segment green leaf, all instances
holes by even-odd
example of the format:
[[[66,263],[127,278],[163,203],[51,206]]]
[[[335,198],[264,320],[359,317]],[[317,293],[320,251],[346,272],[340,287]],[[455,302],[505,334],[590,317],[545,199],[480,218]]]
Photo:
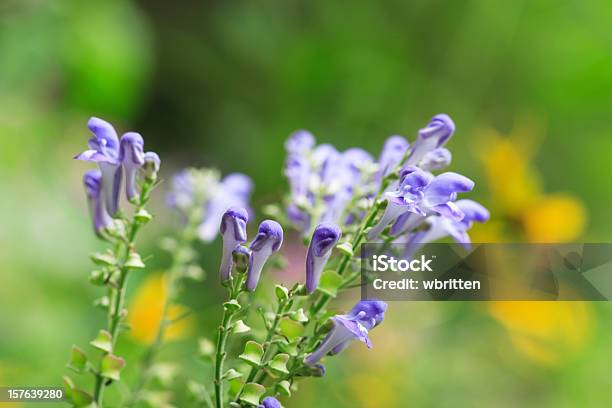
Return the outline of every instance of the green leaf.
[[[304,312],[303,308],[299,308],[298,310],[290,314],[291,319],[298,322],[305,323],[303,322],[308,322],[308,318]]]
[[[242,360],[253,366],[258,367],[261,365],[261,361],[264,353],[264,350],[262,345],[254,341],[248,341],[245,345],[244,352],[238,357]]]
[[[232,332],[235,334],[239,334],[248,332],[252,329],[241,320],[237,320],[232,326]]]
[[[290,374],[286,366],[286,365],[290,357],[288,354],[280,353],[275,356],[268,364],[268,367],[276,374],[281,375],[286,374]]]
[[[226,311],[235,312],[241,309],[241,306],[236,299],[232,299],[229,301],[224,303],[223,305]]]
[[[297,356],[298,352],[298,346],[299,340],[295,340],[291,342],[289,342],[283,339],[283,341],[279,342],[278,345],[281,350],[285,353],[289,354],[291,356]]]
[[[142,208],[134,215],[134,219],[139,222],[144,224],[145,223],[149,222],[153,217],[152,216],[146,209]]]
[[[240,396],[240,401],[249,404],[253,406],[258,406],[261,398],[265,392],[265,387],[259,384],[255,383],[246,383]]]
[[[354,252],[352,248],[352,245],[348,242],[344,242],[337,245],[336,246],[337,249],[345,255],[352,257],[354,256]]]
[[[85,370],[87,362],[87,357],[84,351],[74,344],[72,347],[70,360],[68,364],[68,368],[78,373],[81,373]]]
[[[93,404],[93,397],[88,393],[75,387],[73,381],[69,377],[65,376],[63,377],[64,383],[64,389],[66,400],[74,406],[77,407],[95,407],[95,404]]]
[[[109,252],[104,252],[106,253],[94,253],[90,256],[92,261],[96,264],[98,265],[105,266],[113,266],[117,264],[117,260],[113,254]]]
[[[102,358],[101,362],[101,366],[100,375],[106,378],[117,381],[120,379],[120,372],[125,365],[125,361],[123,358],[115,356],[111,354],[107,354]]]
[[[289,397],[291,396],[290,385],[289,381],[285,380],[283,380],[276,385],[276,392],[281,395],[284,396]]]
[[[225,374],[223,374],[222,378],[226,380],[230,381],[234,379],[239,378],[243,376],[243,374],[239,372],[234,369],[228,369]]]
[[[275,292],[276,296],[279,301],[279,302],[283,302],[289,298],[289,290],[285,287],[282,285],[278,285],[278,283],[275,287]]]
[[[304,330],[304,326],[288,317],[283,317],[279,323],[279,327],[281,334],[291,341],[301,336]]]
[[[335,298],[337,295],[338,288],[342,285],[343,281],[342,277],[336,272],[332,270],[324,271],[321,277],[320,283],[317,289],[321,292],[325,294]]]
[[[97,337],[89,343],[92,345],[92,346],[100,350],[110,353],[112,352],[112,336],[108,331],[104,330],[100,330]]]
[[[139,254],[135,252],[131,252],[125,264],[126,268],[137,269],[144,269],[145,265],[142,260]]]
[[[95,270],[90,273],[89,280],[93,285],[99,286],[103,286],[106,282],[108,275],[109,274],[104,271],[100,270]]]

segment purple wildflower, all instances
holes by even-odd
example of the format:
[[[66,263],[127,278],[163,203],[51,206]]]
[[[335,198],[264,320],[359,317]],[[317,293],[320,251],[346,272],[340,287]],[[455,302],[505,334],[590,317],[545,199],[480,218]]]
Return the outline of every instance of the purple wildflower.
[[[265,220],[260,224],[257,236],[250,245],[249,249],[251,250],[249,265],[245,287],[250,291],[254,291],[257,285],[264,265],[273,252],[278,251],[282,245],[283,237],[283,230],[278,222],[271,220]]]
[[[354,308],[347,314],[343,315],[337,315],[331,318],[333,327],[326,337],[314,352],[310,354],[304,359],[304,363],[310,366],[314,366],[327,354],[337,354],[346,348],[352,340],[358,340],[364,343],[371,349],[372,346],[367,333],[384,320],[384,315],[388,305],[385,302],[373,300],[362,300],[356,304]]]
[[[119,204],[119,193],[121,186],[121,180],[122,174],[119,147],[119,140],[116,131],[110,123],[96,117],[92,117],[88,122],[88,127],[93,135],[88,142],[89,149],[77,155],[74,159],[98,163],[102,176],[102,196],[108,211],[112,216],[117,212]]]
[[[133,201],[136,196],[136,176],[139,168],[145,163],[144,144],[143,138],[140,134],[133,132],[128,132],[121,137],[120,144],[120,160],[123,166],[126,178],[126,196],[129,201]]]
[[[457,193],[471,191],[474,185],[473,181],[461,175],[451,172],[444,173],[435,177],[429,173],[413,166],[403,169],[397,190],[385,193],[385,198],[387,202],[387,206],[380,220],[368,233],[368,238],[373,239],[379,235],[387,225],[393,222],[401,215],[405,213],[413,213],[423,217],[434,214],[440,214],[458,221],[463,218],[463,214],[454,203]],[[395,230],[402,230],[401,226]]]
[[[377,180],[379,181],[384,177],[391,173],[395,167],[399,164],[409,148],[409,142],[404,137],[395,135],[390,137],[386,140],[379,158],[379,171],[377,175]]]
[[[315,229],[308,249],[306,263],[306,285],[307,293],[313,293],[318,286],[322,272],[332,252],[332,250],[337,243],[341,236],[341,230],[337,225],[328,223],[323,223],[318,225]]]
[[[267,396],[269,397],[264,398],[262,402],[258,407],[259,408],[282,408],[282,406],[279,401],[275,398],[271,396]]]
[[[220,271],[220,277],[221,281],[225,281],[231,278],[232,262],[232,254],[235,249],[247,240],[246,225],[248,221],[248,213],[246,209],[234,207],[227,210],[222,217],[220,229],[223,239],[223,250]]]
[[[112,225],[112,219],[106,209],[106,205],[102,195],[102,173],[97,170],[91,170],[86,172],[83,178],[90,212],[93,221],[94,231],[99,237],[104,230]]]
[[[445,114],[439,114],[434,116],[425,128],[419,130],[418,137],[414,143],[409,157],[408,158],[406,164],[409,165],[416,165],[424,158],[426,154],[435,149],[443,146],[453,134],[455,130],[455,125],[451,118]]]

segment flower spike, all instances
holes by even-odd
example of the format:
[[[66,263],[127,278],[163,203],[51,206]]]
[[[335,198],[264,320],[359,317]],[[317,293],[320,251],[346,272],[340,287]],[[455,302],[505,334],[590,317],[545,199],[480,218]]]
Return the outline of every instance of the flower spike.
[[[126,184],[125,188],[127,200],[132,201],[136,196],[136,177],[138,169],[145,163],[145,156],[143,151],[144,143],[142,136],[140,134],[133,132],[128,132],[121,137],[120,144],[120,160],[123,166],[126,178]]]
[[[275,221],[271,220],[265,220],[260,225],[257,235],[250,246],[251,253],[245,288],[250,291],[254,291],[257,285],[264,265],[267,260],[272,254],[280,249],[283,239],[283,231],[281,225]]]
[[[235,249],[247,240],[246,225],[248,221],[248,214],[247,209],[235,207],[229,209],[223,214],[220,227],[220,231],[223,239],[223,250],[220,268],[220,278],[222,282],[230,279],[233,262],[232,254]]]
[[[322,272],[331,254],[332,250],[339,240],[342,234],[340,229],[337,225],[329,223],[323,223],[318,225],[315,229],[308,249],[306,263],[306,289],[309,294],[314,292],[318,286]]]

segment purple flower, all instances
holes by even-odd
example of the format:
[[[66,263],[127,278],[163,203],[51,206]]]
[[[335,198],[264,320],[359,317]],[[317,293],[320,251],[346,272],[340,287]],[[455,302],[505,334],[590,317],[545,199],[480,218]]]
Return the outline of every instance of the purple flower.
[[[280,249],[283,239],[283,230],[278,222],[271,220],[265,220],[260,224],[257,236],[250,245],[251,254],[250,257],[246,283],[245,288],[250,291],[254,291],[258,283],[264,264],[272,254]]]
[[[385,198],[387,202],[387,206],[380,220],[368,233],[368,239],[375,239],[384,229],[388,225],[404,213],[413,213],[423,217],[434,214],[439,214],[457,220],[463,219],[463,214],[453,202],[456,198],[457,193],[471,191],[474,185],[473,181],[461,175],[451,172],[444,173],[435,177],[429,173],[413,166],[409,166],[401,171],[400,186],[394,191],[385,193]],[[396,226],[395,231],[403,229]]]
[[[384,315],[388,305],[385,302],[373,300],[362,300],[356,304],[354,308],[347,314],[343,315],[337,315],[331,318],[333,327],[321,344],[317,348],[314,352],[310,354],[304,359],[304,363],[310,366],[317,364],[322,358],[328,354],[337,354],[346,348],[352,340],[358,340],[364,343],[371,349],[372,346],[367,333],[384,320]]]
[[[246,209],[237,207],[229,208],[223,215],[221,222],[220,229],[223,239],[223,250],[220,271],[220,277],[221,281],[225,281],[231,278],[232,262],[232,254],[235,249],[247,240],[246,225],[248,221],[248,213]]]
[[[409,147],[409,142],[404,137],[395,135],[388,138],[385,142],[379,160],[379,171],[377,175],[377,179],[380,180],[392,172],[395,167],[399,164]]]
[[[302,154],[308,151],[314,147],[315,143],[315,139],[313,135],[309,132],[305,130],[297,130],[291,134],[285,144],[285,148],[289,154]]]
[[[76,156],[75,159],[98,163],[102,176],[102,196],[108,211],[113,216],[118,209],[119,201],[119,193],[121,186],[121,166],[119,150],[119,142],[117,134],[115,130],[111,124],[99,118],[93,117],[88,121],[88,128],[93,134],[88,143],[90,149],[83,152]]]
[[[269,397],[264,398],[262,402],[258,407],[259,408],[282,408],[282,406],[279,401],[275,398],[271,396],[267,396]]]
[[[322,272],[332,252],[332,250],[341,236],[341,230],[337,225],[328,223],[323,223],[318,225],[315,229],[308,249],[306,263],[306,285],[307,293],[313,293],[318,286]]]
[[[84,174],[83,180],[88,201],[89,208],[93,223],[95,233],[100,236],[103,230],[111,226],[112,224],[112,219],[108,213],[102,195],[102,175],[100,171],[96,170],[90,170]]]
[[[443,146],[453,134],[455,129],[455,125],[451,118],[445,114],[438,114],[433,117],[426,127],[420,130],[419,131],[417,140],[413,144],[411,152],[406,162],[407,165],[416,165],[424,158],[426,154],[435,149]]]
[[[128,132],[121,137],[120,144],[120,160],[123,166],[126,178],[126,195],[128,200],[131,201],[136,197],[136,176],[139,168],[145,163],[144,144],[143,138],[140,134],[133,132]]]
[[[249,199],[253,186],[251,179],[243,174],[237,173],[233,173],[227,175],[221,182],[216,190],[208,202],[205,209],[205,215],[202,223],[198,229],[198,234],[201,240],[208,242],[213,240],[216,236],[223,215],[226,210],[231,207],[242,207],[247,208]]]
[[[431,242],[442,238],[448,236],[452,237],[455,241],[469,248],[470,238],[467,232],[472,226],[474,222],[483,223],[489,219],[490,215],[488,210],[480,204],[472,200],[466,199],[455,202],[456,206],[464,215],[462,219],[458,220],[446,217],[430,217],[426,220],[431,226],[418,241],[422,244]]]
[[[451,163],[452,157],[450,151],[445,148],[441,147],[433,150],[425,154],[423,158],[419,164],[419,167],[426,171],[431,171],[440,170],[446,167]]]

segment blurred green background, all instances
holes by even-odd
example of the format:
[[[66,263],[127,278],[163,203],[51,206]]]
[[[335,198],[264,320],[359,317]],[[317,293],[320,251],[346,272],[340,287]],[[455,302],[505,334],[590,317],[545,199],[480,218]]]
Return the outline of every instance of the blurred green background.
[[[254,208],[280,199],[286,188],[281,172],[284,156],[283,141],[291,131],[302,127],[341,149],[358,145],[377,155],[387,135],[402,134],[411,139],[432,115],[443,111],[454,117],[458,130],[448,146],[453,152],[452,170],[465,174],[478,182],[473,196],[492,208],[492,223],[473,233],[478,241],[611,241],[612,231],[610,175],[612,170],[612,4],[609,0],[533,1],[374,1],[276,0],[250,1],[0,0],[0,385],[60,385],[71,344],[85,345],[103,323],[103,313],[90,306],[101,291],[88,285],[88,253],[102,246],[92,235],[80,178],[87,165],[70,159],[86,146],[88,117],[94,115],[112,121],[119,131],[141,131],[148,147],[162,156],[164,178],[184,166],[215,166],[224,172],[243,171],[255,180]],[[372,334],[373,351],[354,344],[346,354],[329,360],[327,378],[305,381],[288,407],[420,407],[611,406],[612,308],[606,303],[541,304],[393,303],[383,326]],[[207,370],[192,361],[197,336],[209,336],[216,326],[223,294],[212,272],[206,282],[189,288],[183,301],[198,313],[193,336],[167,346],[165,359],[187,362],[187,374],[204,379]],[[159,192],[154,208],[158,222],[148,227],[141,244],[144,254],[155,252],[149,270],[161,270],[168,260],[156,250],[156,239],[172,227],[172,219]],[[218,242],[200,248],[203,268],[214,272],[220,246]],[[138,360],[140,345],[126,337],[120,345],[129,362]],[[130,298],[137,289],[144,276],[134,278]],[[128,366],[128,381],[138,364]]]

